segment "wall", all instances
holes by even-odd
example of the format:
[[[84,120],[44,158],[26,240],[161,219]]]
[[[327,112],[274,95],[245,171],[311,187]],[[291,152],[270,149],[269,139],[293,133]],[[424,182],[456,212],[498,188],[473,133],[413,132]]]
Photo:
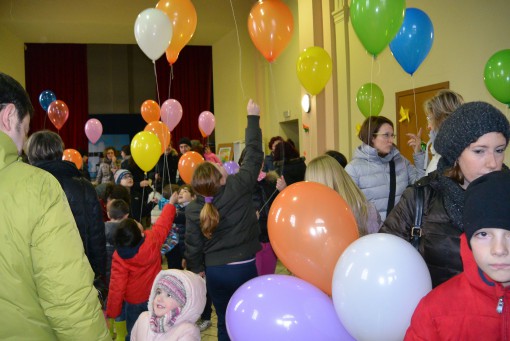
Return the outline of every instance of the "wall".
[[[0,71],[8,74],[14,78],[24,86],[25,86],[25,78],[24,55],[24,42],[20,40],[17,36],[0,25]]]

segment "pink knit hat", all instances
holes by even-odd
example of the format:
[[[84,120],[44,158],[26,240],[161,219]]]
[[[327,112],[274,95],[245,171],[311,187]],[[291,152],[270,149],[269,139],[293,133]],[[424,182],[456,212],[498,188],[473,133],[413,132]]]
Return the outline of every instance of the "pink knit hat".
[[[157,284],[156,288],[159,288],[163,290],[167,293],[182,307],[186,304],[186,292],[183,283],[178,279],[174,276],[170,275],[165,275],[160,278]]]

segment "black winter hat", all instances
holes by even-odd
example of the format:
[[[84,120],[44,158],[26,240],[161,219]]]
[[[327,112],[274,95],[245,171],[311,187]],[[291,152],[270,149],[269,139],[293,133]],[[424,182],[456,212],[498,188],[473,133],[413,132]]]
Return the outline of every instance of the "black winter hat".
[[[185,144],[191,147],[192,146],[191,143],[190,139],[186,137],[182,137],[179,141],[178,145],[180,146],[181,144]]]
[[[463,220],[464,230],[469,243],[471,238],[476,231],[482,228],[498,228],[505,229],[510,231],[510,172],[505,170],[492,172],[482,176],[472,182],[468,187],[465,193]]]
[[[453,112],[444,122],[440,128],[434,143],[434,149],[442,156],[438,167],[440,170],[452,167],[463,151],[472,143],[485,134],[492,132],[499,132],[503,134],[508,145],[510,134],[510,125],[508,120],[501,111],[489,104],[484,102],[471,102],[462,105]]]

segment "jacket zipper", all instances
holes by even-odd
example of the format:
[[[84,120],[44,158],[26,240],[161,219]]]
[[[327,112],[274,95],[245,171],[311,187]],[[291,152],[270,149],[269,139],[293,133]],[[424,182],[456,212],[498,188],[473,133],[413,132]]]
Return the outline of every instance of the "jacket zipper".
[[[496,310],[498,314],[502,314],[504,305],[503,298],[504,298],[503,296],[499,298],[498,301]]]

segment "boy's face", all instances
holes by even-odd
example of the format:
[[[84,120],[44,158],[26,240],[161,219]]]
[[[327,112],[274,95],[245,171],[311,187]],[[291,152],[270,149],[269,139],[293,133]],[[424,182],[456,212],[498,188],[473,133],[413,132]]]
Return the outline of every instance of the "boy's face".
[[[505,287],[510,285],[510,231],[499,228],[483,228],[476,231],[470,241],[473,254],[476,262],[482,271],[495,281],[499,282]]]
[[[194,199],[190,192],[188,188],[181,188],[178,194],[178,203],[181,204],[188,202],[189,202]]]
[[[176,309],[179,305],[176,300],[171,297],[166,291],[157,287],[155,296],[153,302],[153,309],[154,313],[157,317],[161,317],[170,311]]]
[[[132,187],[134,185],[134,181],[132,175],[130,174],[125,174],[122,178],[120,184],[125,187]]]

